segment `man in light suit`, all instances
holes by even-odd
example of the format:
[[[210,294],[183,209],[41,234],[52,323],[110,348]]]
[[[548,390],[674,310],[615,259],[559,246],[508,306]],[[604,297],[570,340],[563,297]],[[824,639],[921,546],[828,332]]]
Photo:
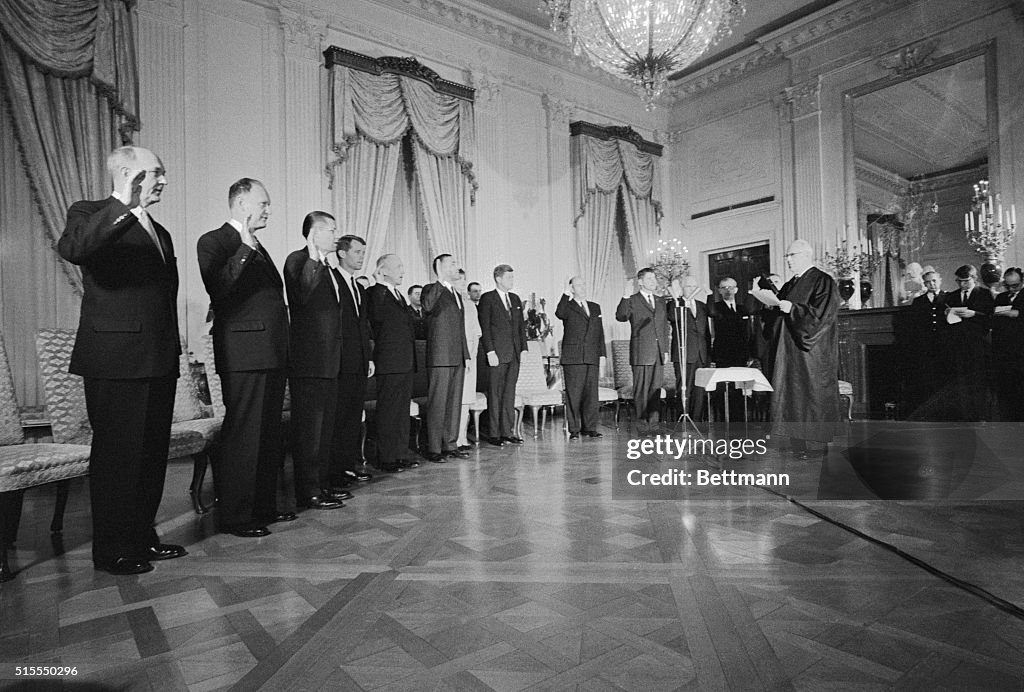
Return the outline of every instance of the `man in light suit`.
[[[307,246],[291,253],[286,259],[284,273],[291,319],[290,330],[290,354],[288,370],[292,403],[292,454],[294,462],[296,502],[298,506],[320,510],[336,509],[343,506],[342,500],[352,496],[345,491],[331,495],[328,474],[329,455],[334,432],[338,374],[340,369],[342,336],[338,280],[334,274],[339,262],[336,254],[337,226],[333,216],[323,211],[314,211],[306,215],[301,229]]]
[[[660,392],[664,376],[664,364],[668,363],[672,344],[668,321],[668,312],[665,299],[654,294],[659,282],[653,269],[648,267],[640,270],[637,275],[640,289],[635,292],[632,279],[626,279],[625,292],[616,309],[616,321],[630,322],[630,362],[633,373],[633,399],[638,427],[645,425],[650,431],[659,423]]]
[[[154,525],[164,485],[180,349],[176,304],[178,273],[170,234],[149,216],[147,208],[159,202],[167,181],[162,162],[148,149],[125,147],[114,150],[106,161],[115,191],[105,200],[76,202],[68,209],[66,226],[57,248],[62,258],[82,268],[83,294],[79,326],[69,371],[83,377],[89,419],[93,432],[90,462],[90,488],[93,528],[93,560],[95,568],[118,574],[137,574],[152,571],[151,561],[175,558],[187,554],[183,547],[160,543]]]
[[[222,386],[226,412],[221,434],[221,452],[213,460],[214,483],[219,501],[217,512],[220,531],[242,537],[261,537],[269,534],[268,523],[295,520],[295,514],[276,510],[276,483],[283,456],[281,422],[289,341],[287,312],[283,295],[284,283],[269,254],[257,239],[255,234],[266,227],[271,213],[271,200],[261,181],[244,177],[231,185],[228,196],[231,218],[226,224],[201,236],[196,247],[202,280],[211,299],[215,364]]]
[[[373,338],[373,358],[377,391],[376,424],[378,447],[378,468],[387,472],[395,472],[404,467],[416,467],[419,463],[409,459],[410,409],[415,368],[415,321],[400,288],[404,275],[404,265],[396,254],[384,254],[377,260],[375,275],[377,282],[367,290],[370,325]]]
[[[332,446],[329,476],[333,487],[342,488],[351,483],[371,480],[372,476],[363,470],[361,439],[363,409],[368,378],[374,375],[370,338],[369,314],[365,289],[357,280],[365,261],[366,243],[361,237],[345,234],[339,239],[337,253],[339,259],[338,272],[342,343],[334,441]]]
[[[674,365],[677,385],[683,382],[682,371],[679,358],[679,329],[677,305],[682,305],[685,322],[686,347],[685,351],[686,363],[685,379],[687,400],[687,411],[694,420],[703,420],[705,413],[705,391],[694,386],[695,373],[697,369],[709,366],[710,334],[708,326],[708,310],[705,302],[696,299],[700,289],[696,277],[688,275],[682,279],[679,299],[669,302],[669,319],[672,330],[672,361]]]
[[[582,435],[595,438],[603,436],[597,429],[599,406],[598,388],[600,361],[606,354],[601,309],[598,303],[587,300],[586,284],[579,275],[569,279],[567,287],[556,308],[555,314],[564,324],[560,361],[565,382],[566,404],[566,416],[571,439],[578,438]]]
[[[427,459],[435,463],[444,463],[446,458],[468,458],[468,453],[457,450],[458,429],[460,420],[463,383],[469,357],[465,334],[462,299],[452,285],[458,276],[458,266],[454,257],[449,254],[440,254],[433,260],[433,270],[437,280],[426,285],[422,292],[422,307],[426,318],[427,342],[426,358],[428,378],[428,405],[427,418],[428,442]]]
[[[522,300],[510,290],[514,287],[514,272],[511,266],[502,264],[495,267],[493,274],[497,289],[482,294],[478,306],[478,315],[481,331],[481,349],[485,355],[489,369],[487,397],[491,443],[497,446],[505,444],[522,444],[523,440],[514,435],[514,406],[516,386],[520,368],[520,354],[528,348],[527,343]]]

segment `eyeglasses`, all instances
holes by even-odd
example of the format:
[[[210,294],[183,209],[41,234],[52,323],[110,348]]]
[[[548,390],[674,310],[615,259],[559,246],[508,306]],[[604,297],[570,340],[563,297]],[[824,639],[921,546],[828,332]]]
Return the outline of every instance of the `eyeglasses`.
[[[975,280],[972,278],[956,278],[955,281],[959,284],[969,283]]]
[[[1020,281],[1011,283],[1005,281],[1001,283],[1003,283],[1004,287],[1010,290],[1017,290],[1021,288],[1022,284]]]

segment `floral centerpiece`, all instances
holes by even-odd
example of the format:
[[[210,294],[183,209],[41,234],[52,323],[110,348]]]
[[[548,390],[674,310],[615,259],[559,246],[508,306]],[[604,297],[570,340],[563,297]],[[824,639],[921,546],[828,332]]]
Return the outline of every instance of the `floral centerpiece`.
[[[659,239],[656,248],[650,251],[652,261],[649,266],[653,269],[658,279],[660,288],[665,291],[676,279],[680,280],[689,273],[690,265],[686,257],[687,249],[680,240],[674,238],[669,240]]]

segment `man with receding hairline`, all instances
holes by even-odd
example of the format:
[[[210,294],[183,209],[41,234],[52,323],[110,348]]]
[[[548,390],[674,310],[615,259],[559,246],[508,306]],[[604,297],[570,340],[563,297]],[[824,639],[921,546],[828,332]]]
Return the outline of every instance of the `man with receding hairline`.
[[[271,208],[270,196],[260,181],[244,177],[230,186],[228,196],[231,219],[220,227],[201,236],[197,244],[197,257],[203,281],[211,300],[215,368],[221,382],[226,411],[221,433],[220,453],[213,458],[214,483],[218,498],[217,518],[220,531],[242,537],[262,537],[270,534],[267,524],[296,519],[293,512],[279,512],[276,507],[276,480],[283,461],[282,414],[289,340],[287,311],[283,295],[284,283],[271,258],[255,235],[268,225]]]
[[[160,201],[167,180],[162,161],[147,149],[122,146],[111,153],[106,163],[113,183],[113,194],[104,200],[75,202],[68,211],[66,228],[56,247],[62,258],[81,267],[83,287],[80,322],[69,371],[84,378],[86,403],[93,434],[90,461],[90,489],[93,529],[92,554],[95,568],[119,575],[152,571],[151,561],[180,557],[187,553],[181,546],[160,544],[154,524],[164,485],[180,349],[176,302],[179,278],[170,234],[148,214],[148,208]]]

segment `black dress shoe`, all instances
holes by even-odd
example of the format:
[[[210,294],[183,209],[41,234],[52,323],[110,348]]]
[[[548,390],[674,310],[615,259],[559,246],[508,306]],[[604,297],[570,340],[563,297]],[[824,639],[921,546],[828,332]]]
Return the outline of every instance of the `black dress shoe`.
[[[364,482],[372,479],[372,475],[362,471],[346,470],[343,472],[344,476],[353,481]]]
[[[602,433],[595,431],[582,431],[582,435],[593,438],[597,438],[604,437]]]
[[[494,437],[488,440],[489,443],[494,446],[501,447],[505,444],[502,438]]]
[[[399,473],[404,471],[404,468],[397,463],[391,464],[378,465],[377,468],[381,471],[385,473]]]
[[[574,432],[570,433],[569,438],[570,440],[577,439],[581,436],[579,432]]]
[[[522,438],[511,436],[513,437],[503,437],[502,439],[505,443],[519,445],[524,443]]]
[[[330,510],[343,507],[344,505],[340,500],[333,497],[312,496],[298,504],[304,508],[320,510]]]
[[[446,463],[446,460],[443,454],[437,453],[429,453],[427,456],[427,460],[434,463]]]
[[[472,450],[473,449],[472,445],[460,445],[456,448],[460,451],[467,452]]]
[[[98,570],[102,570],[114,575],[132,575],[146,573],[151,571],[155,568],[148,561],[126,557],[120,557],[111,561],[99,562],[94,562],[94,568]]]
[[[244,538],[255,538],[264,537],[270,535],[271,531],[265,527],[255,527],[255,528],[231,530],[224,531],[224,533]]]
[[[181,546],[172,544],[157,544],[146,549],[143,553],[142,560],[149,561],[167,560],[182,557],[188,554],[185,548]]]
[[[454,458],[465,459],[470,457],[469,453],[463,451],[457,450],[448,450],[443,453],[447,458]]]
[[[328,490],[322,492],[322,497],[325,499],[335,500],[339,501],[352,499],[353,497],[352,493],[342,488],[337,487],[333,487]]]
[[[278,512],[276,513],[265,518],[265,519],[268,524],[272,523],[287,522],[295,521],[298,517],[294,512]]]
[[[399,459],[398,464],[404,468],[416,468],[420,467],[420,463],[416,460],[404,459]]]

